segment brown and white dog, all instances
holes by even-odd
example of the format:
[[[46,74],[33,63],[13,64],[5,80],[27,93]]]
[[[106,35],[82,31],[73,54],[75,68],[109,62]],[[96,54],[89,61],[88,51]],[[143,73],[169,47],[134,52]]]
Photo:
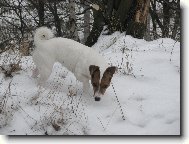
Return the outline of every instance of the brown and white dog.
[[[104,58],[97,52],[93,49],[77,42],[70,39],[63,38],[57,37],[59,38],[53,38],[53,34],[51,30],[45,27],[41,27],[36,30],[34,37],[34,43],[36,48],[33,54],[33,58],[35,65],[36,63],[37,70],[40,75],[39,84],[43,84],[48,78],[51,73],[53,66],[55,62],[59,62],[65,67],[69,70],[74,73],[75,77],[81,82],[83,83],[83,90],[86,94],[90,87],[89,81],[90,79],[92,84],[94,93],[95,101],[99,101],[101,96],[105,93],[106,89],[109,87],[112,77],[116,70],[116,66],[110,66],[106,63]]]

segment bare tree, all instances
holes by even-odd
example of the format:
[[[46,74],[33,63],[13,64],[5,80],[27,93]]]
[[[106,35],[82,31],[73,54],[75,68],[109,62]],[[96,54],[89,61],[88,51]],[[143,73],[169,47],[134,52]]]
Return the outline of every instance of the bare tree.
[[[180,5],[180,0],[177,0],[175,3],[175,4],[177,8],[177,11],[176,9],[174,16],[175,14],[174,19],[174,26],[173,26],[171,38],[173,39],[177,39],[177,36],[180,40],[180,35],[179,37],[180,33],[180,18],[181,16],[180,11],[180,7],[179,9]]]
[[[79,36],[78,35],[76,22],[75,7],[75,0],[69,0],[69,5],[68,6],[69,12],[70,12],[68,25],[69,29],[68,28],[69,32],[69,36],[68,37],[77,41],[79,41]]]
[[[180,0],[174,0],[170,1],[162,0],[150,0],[151,7],[150,8],[150,14],[152,19],[153,27],[153,31],[154,39],[156,39],[160,37],[170,37],[176,40],[178,40],[180,41],[180,4]],[[159,5],[160,7],[160,8],[156,6]],[[160,30],[161,32],[161,33],[159,32]]]
[[[169,1],[165,0],[0,0],[0,44],[1,52],[4,51],[11,41],[17,42],[17,48],[25,38],[27,39],[33,35],[33,31],[38,27],[43,25],[48,26],[56,30],[56,36],[61,36],[73,39],[80,42],[78,33],[83,33],[84,37],[84,43],[89,46],[91,46],[97,42],[97,40],[104,28],[106,28],[106,33],[102,34],[111,34],[116,31],[124,32],[128,35],[138,38],[144,38],[148,40],[156,39],[162,37],[169,37],[176,40],[180,40],[180,0],[173,0]]]
[[[48,6],[49,9],[52,13],[54,18],[54,22],[56,29],[57,36],[60,36],[58,37],[62,36],[61,23],[61,19],[59,17],[57,5],[57,2],[55,1],[53,2],[49,1]]]
[[[90,33],[90,20],[91,20],[90,16],[91,14],[90,9],[87,8],[89,7],[85,5],[84,8],[85,9],[88,9],[85,13],[84,14],[84,44],[86,42],[88,37]]]
[[[38,16],[39,20],[37,23],[38,26],[43,26],[44,24],[44,16],[45,8],[44,10],[45,5],[44,0],[36,0],[38,1],[34,0],[28,0],[32,5],[35,9],[37,9]]]

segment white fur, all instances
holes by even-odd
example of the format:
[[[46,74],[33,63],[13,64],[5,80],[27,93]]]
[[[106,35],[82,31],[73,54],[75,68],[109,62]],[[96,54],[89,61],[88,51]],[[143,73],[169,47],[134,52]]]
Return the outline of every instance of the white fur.
[[[100,67],[100,74],[101,78],[108,65],[103,57],[93,49],[75,41],[70,39],[57,37],[59,38],[53,38],[53,34],[51,30],[45,27],[42,27],[37,29],[34,37],[34,41],[36,48],[34,52],[33,57],[34,62],[36,65],[40,75],[40,84],[43,84],[48,78],[51,73],[52,69],[53,66],[55,62],[59,62],[69,70],[74,73],[75,77],[80,81],[83,82],[84,92],[88,91],[89,87],[89,81],[91,78],[89,70],[89,66],[91,65],[95,65]]]
[[[34,36],[34,43],[36,46],[41,44],[39,43],[41,43],[45,40],[48,40],[54,37],[54,36],[51,30],[46,27],[41,27],[37,29]]]

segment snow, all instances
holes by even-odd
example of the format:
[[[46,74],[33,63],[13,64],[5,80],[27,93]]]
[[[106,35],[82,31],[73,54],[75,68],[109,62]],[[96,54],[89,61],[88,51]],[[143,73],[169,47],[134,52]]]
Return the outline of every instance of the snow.
[[[35,67],[32,58],[29,56],[22,58],[21,63],[22,70],[18,73],[14,74],[13,78],[5,78],[4,74],[0,73],[0,127],[0,134],[11,135],[100,135],[180,135],[180,43],[168,38],[164,38],[148,42],[144,40],[134,38],[123,33],[116,32],[111,35],[101,35],[93,48],[100,52],[106,59],[109,64],[114,65],[118,67],[118,71],[114,76],[112,80],[112,84],[107,90],[101,101],[96,102],[92,96],[92,86],[89,95],[84,95],[82,91],[82,84],[76,79],[72,73],[58,63],[54,64],[53,71],[44,88],[37,85],[37,79],[31,77],[32,71]],[[0,64],[4,64],[3,57],[1,57]],[[116,100],[117,95],[119,102]],[[125,120],[122,117],[124,114]]]

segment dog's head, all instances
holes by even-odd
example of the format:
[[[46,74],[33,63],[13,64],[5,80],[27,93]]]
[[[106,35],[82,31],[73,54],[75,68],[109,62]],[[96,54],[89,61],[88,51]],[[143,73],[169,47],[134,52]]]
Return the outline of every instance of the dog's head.
[[[100,69],[99,67],[94,65],[90,65],[89,69],[91,77],[91,85],[92,83],[95,99],[95,101],[100,101],[100,95],[104,95],[104,94],[106,90],[110,85],[111,80],[113,76],[113,75],[117,69],[117,67],[113,66],[107,68],[104,72],[101,79],[100,74],[101,74]]]

